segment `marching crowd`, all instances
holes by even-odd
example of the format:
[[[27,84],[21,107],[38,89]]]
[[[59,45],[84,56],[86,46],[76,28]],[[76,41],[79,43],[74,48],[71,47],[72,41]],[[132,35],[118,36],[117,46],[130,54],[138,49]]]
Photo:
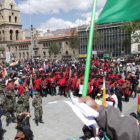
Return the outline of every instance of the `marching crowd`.
[[[53,96],[58,95],[68,97],[71,90],[74,95],[79,97],[81,96],[80,89],[84,82],[85,61],[83,58],[82,60],[76,61],[69,60],[57,61],[52,60],[44,61],[35,60],[34,62],[30,61],[26,61],[22,62],[17,60],[11,64],[5,63],[1,63],[0,74],[0,115],[5,115],[6,119],[7,127],[10,122],[17,122],[23,118],[20,116],[29,116],[29,114],[24,112],[30,112],[30,107],[29,98],[33,98],[32,103],[33,108],[34,106],[35,112],[35,122],[38,127],[39,122],[43,123],[42,117],[43,113],[42,108],[42,98],[46,98],[48,94]],[[124,101],[128,102],[130,97],[135,98],[136,96],[139,84],[140,67],[135,64],[135,62],[131,63],[127,62],[127,63],[119,61],[119,59],[114,60],[110,58],[104,60],[96,58],[91,60],[91,65],[89,78],[87,95],[94,99],[98,100],[102,100],[103,84],[103,77],[105,77],[106,92],[108,101],[112,101],[115,107],[118,108],[122,113],[122,100],[124,95]],[[34,138],[31,130],[29,136],[33,136],[30,139]],[[1,134],[3,133],[2,124],[1,126]],[[17,127],[18,130],[21,127]],[[26,120],[27,122],[30,120]]]

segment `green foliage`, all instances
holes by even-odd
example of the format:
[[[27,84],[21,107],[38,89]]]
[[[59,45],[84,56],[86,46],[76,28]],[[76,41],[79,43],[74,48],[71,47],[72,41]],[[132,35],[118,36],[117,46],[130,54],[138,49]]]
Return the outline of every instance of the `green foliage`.
[[[130,48],[131,46],[131,40],[134,44],[135,43],[139,42],[140,38],[139,34],[138,36],[136,32],[136,31],[140,30],[140,19],[138,20],[126,22],[121,26],[121,29],[125,31],[128,35],[132,35],[134,36],[130,39],[131,38],[126,38],[126,39],[122,41],[124,47],[126,48]]]
[[[94,41],[97,46],[101,44],[102,40],[101,39],[102,37],[100,33],[95,29],[94,34]]]
[[[80,41],[77,35],[75,35],[75,31],[72,31],[71,35],[72,33],[72,35],[70,39],[70,47],[73,49],[79,49],[80,45]]]
[[[138,30],[140,30],[140,19],[138,20],[126,22],[121,26],[121,29],[125,31],[127,34],[131,34]]]
[[[61,49],[59,44],[57,43],[53,43],[55,42],[51,43],[48,49],[48,51],[51,57],[52,54],[56,55],[55,56],[59,54]]]

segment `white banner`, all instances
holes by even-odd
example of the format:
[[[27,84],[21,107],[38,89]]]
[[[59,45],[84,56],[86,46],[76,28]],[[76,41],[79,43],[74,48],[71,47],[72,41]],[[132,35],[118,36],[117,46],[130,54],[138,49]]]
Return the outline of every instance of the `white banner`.
[[[6,62],[9,63],[10,61],[10,52],[6,52]]]

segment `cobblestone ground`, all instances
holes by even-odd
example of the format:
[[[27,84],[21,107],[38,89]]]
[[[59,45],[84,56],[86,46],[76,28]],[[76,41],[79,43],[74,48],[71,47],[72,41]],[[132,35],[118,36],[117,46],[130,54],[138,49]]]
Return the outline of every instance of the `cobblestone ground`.
[[[60,96],[52,96],[48,95],[48,97],[43,98],[43,112],[44,112],[43,116],[44,124],[39,124],[39,126],[36,126],[33,119],[34,119],[34,111],[32,105],[31,108],[31,119],[30,117],[31,129],[33,130],[34,136],[34,140],[65,140],[68,138],[78,137],[83,135],[82,130],[83,123],[79,120],[68,105],[62,102],[61,102],[54,104],[48,104],[48,102],[58,100],[69,100],[69,98],[67,98]],[[16,124],[12,123],[7,127],[6,128],[5,117],[2,117],[3,127],[7,131],[4,136],[4,140],[13,140],[15,135],[16,135],[16,131],[14,127],[15,125]],[[133,112],[137,110],[137,98],[133,99],[134,98],[130,98],[130,102],[127,103],[123,102],[123,114],[127,115],[131,112]],[[32,101],[32,99],[31,98],[30,101],[30,105]]]

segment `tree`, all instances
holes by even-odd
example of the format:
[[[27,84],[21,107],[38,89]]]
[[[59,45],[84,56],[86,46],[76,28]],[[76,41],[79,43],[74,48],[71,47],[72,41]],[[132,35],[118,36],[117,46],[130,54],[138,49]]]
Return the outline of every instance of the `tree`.
[[[94,32],[94,37],[93,41],[94,41],[96,47],[101,45],[102,41],[102,36],[101,35],[97,30],[96,28]],[[95,48],[98,50],[100,48]]]
[[[121,29],[125,31],[127,34],[132,35],[133,41],[135,43],[140,42],[140,37],[137,31],[140,30],[140,19],[138,20],[126,22],[121,26]],[[129,40],[130,46],[131,44],[131,40]]]
[[[121,29],[125,31],[126,34],[127,32],[128,36],[128,37],[123,40],[122,41],[123,47],[124,45],[125,53],[129,52],[127,51],[130,50],[131,46],[131,43],[136,43],[140,42],[140,32],[138,32],[140,29],[140,19],[138,20],[132,21],[128,21],[124,23],[121,27]]]
[[[53,54],[54,54],[55,58],[57,57],[55,56],[59,54],[61,49],[59,44],[57,43],[53,43],[55,42],[51,43],[48,49],[48,52],[50,56]]]
[[[74,29],[71,33],[70,42],[70,47],[73,51],[75,57],[75,51],[79,49],[80,45],[80,41],[77,35],[77,32],[76,34]]]

